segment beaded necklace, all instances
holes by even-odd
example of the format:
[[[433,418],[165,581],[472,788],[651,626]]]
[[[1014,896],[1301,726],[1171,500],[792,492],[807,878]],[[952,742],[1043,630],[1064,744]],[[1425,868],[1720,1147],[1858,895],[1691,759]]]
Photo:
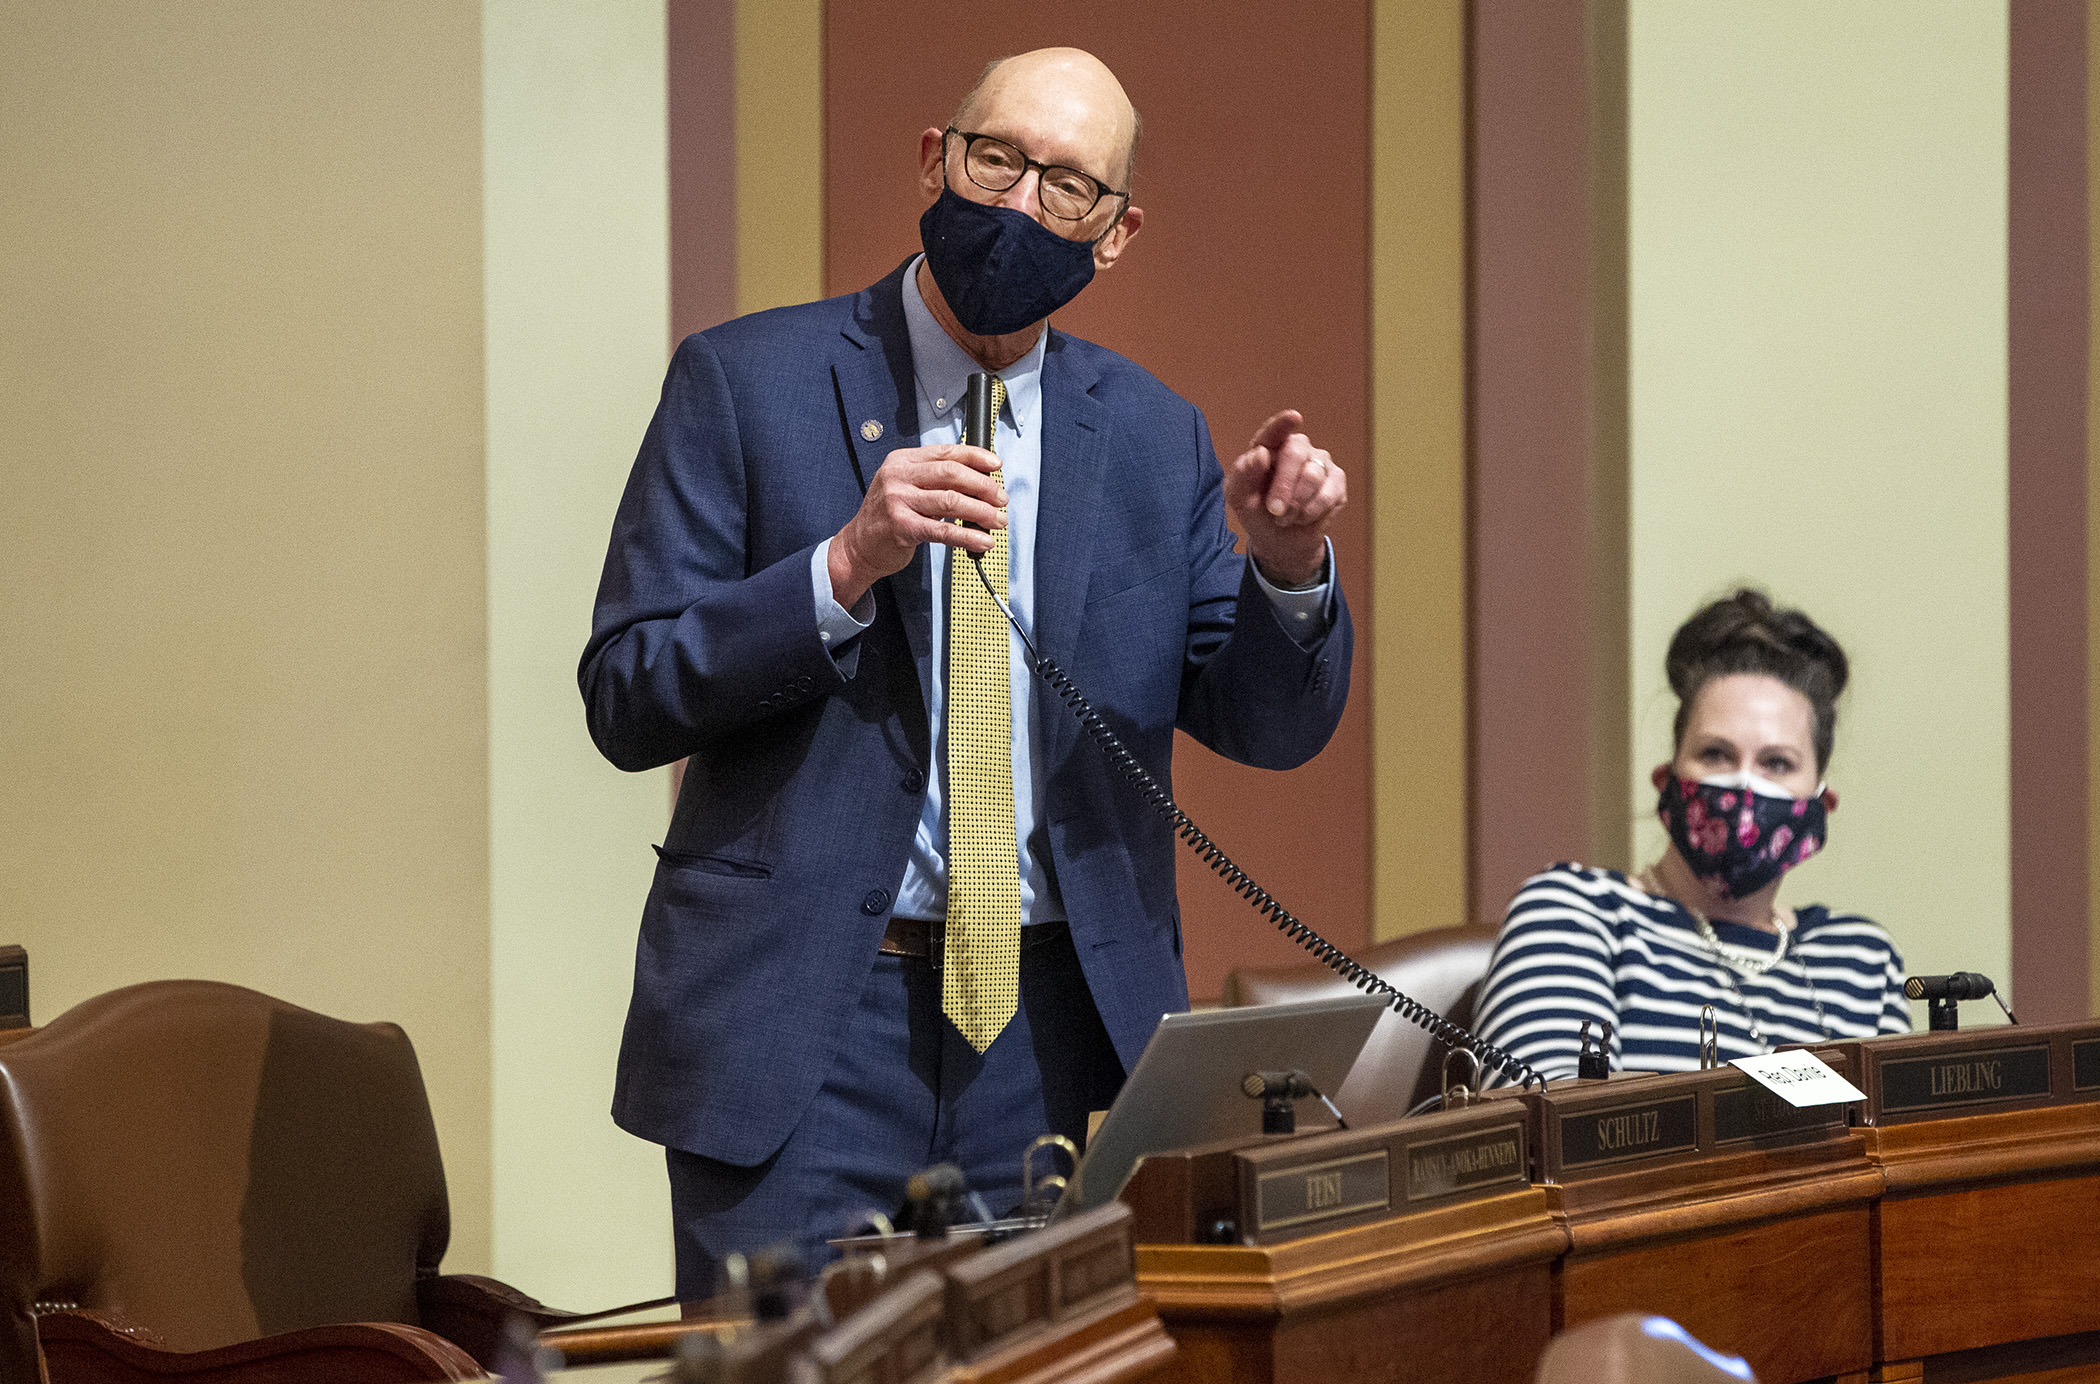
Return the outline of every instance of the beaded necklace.
[[[1775,909],[1778,942],[1769,957],[1722,941],[1708,917],[1699,909],[1665,893],[1657,882],[1653,866],[1635,875],[1635,881],[1649,896],[1673,903],[1691,917],[1706,948],[1720,964],[1718,969],[1742,1010],[1752,1041],[1768,1052],[1774,1050],[1748,1004],[1738,973],[1760,977],[1776,969],[1787,955],[1797,919],[1792,909]],[[1816,1016],[1818,1029],[1826,1039],[1831,1036],[1824,1011],[1805,962],[1798,962]]]

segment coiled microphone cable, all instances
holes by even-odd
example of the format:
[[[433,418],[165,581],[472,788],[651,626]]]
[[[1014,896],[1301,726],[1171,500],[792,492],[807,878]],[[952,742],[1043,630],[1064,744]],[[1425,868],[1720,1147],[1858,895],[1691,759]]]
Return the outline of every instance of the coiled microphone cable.
[[[1062,700],[1109,761],[1170,826],[1174,832],[1230,888],[1291,939],[1360,990],[1383,997],[1388,1007],[1447,1046],[1470,1051],[1485,1066],[1528,1088],[1534,1082],[1544,1086],[1544,1077],[1534,1068],[1417,1001],[1372,972],[1290,912],[1204,833],[1113,731],[1072,680],[1057,664],[1037,650],[1028,634],[984,574],[979,554],[969,553],[981,584],[1021,641],[1033,670]]]

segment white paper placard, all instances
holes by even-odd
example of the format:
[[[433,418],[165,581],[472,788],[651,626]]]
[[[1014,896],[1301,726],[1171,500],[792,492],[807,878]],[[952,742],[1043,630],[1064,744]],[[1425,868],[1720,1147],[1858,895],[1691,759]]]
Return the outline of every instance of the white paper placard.
[[[1866,1095],[1811,1052],[1797,1050],[1731,1059],[1731,1063],[1796,1107],[1807,1107],[1862,1100]]]

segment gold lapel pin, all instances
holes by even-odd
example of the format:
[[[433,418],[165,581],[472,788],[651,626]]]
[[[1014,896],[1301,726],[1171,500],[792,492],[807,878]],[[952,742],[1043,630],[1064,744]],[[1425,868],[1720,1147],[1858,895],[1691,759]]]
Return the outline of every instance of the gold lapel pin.
[[[873,419],[868,419],[860,425],[860,434],[864,440],[871,443],[878,440],[882,436],[883,428],[881,423]]]

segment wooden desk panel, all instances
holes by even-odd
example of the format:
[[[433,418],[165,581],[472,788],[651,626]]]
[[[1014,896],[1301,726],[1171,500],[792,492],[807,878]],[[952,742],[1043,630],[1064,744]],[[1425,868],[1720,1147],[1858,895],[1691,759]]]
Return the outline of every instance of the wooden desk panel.
[[[1153,1301],[1182,1351],[1160,1378],[1182,1384],[1330,1384],[1353,1379],[1447,1381],[1452,1384],[1516,1384],[1529,1380],[1550,1333],[1550,1266],[1568,1244],[1538,1188],[1526,1189],[1271,1246],[1138,1245],[1139,1288]]]
[[[1899,1362],[2021,1341],[2100,1331],[2100,1106],[2085,1103],[1864,1130],[1870,1155],[1881,1167],[1889,1189],[1875,1211],[1879,1306],[1875,1355],[1883,1362]]]
[[[1560,1312],[1555,1331],[1625,1312],[1655,1313],[1672,1318],[1702,1342],[1724,1352],[1744,1356],[1764,1384],[1784,1384],[1865,1370],[1871,1362],[1872,1307],[1869,1209],[1863,1204],[1729,1229],[1714,1235],[1647,1244],[1591,1256],[1570,1256],[1556,1276]]]
[[[1838,1107],[1798,1111],[1750,1086],[1742,1073],[1725,1070],[1556,1084],[1525,1097],[1541,1117],[1539,1144],[1550,1204],[1569,1229],[1570,1249],[1554,1275],[1556,1331],[1629,1311],[1669,1316],[1710,1347],[1746,1358],[1764,1384],[1782,1384],[1862,1373],[1872,1364],[1871,1211],[1884,1182]],[[1605,1140],[1623,1130],[1655,1151],[1618,1154]]]

